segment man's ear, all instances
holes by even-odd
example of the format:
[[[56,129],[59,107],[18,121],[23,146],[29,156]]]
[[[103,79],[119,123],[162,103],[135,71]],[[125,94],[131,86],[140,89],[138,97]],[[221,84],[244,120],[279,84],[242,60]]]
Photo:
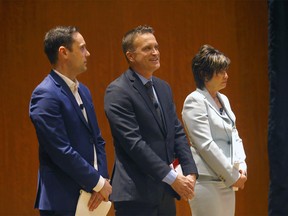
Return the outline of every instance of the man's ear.
[[[60,46],[58,50],[59,57],[60,56],[63,58],[67,58],[68,52],[67,48],[63,47],[65,46]]]
[[[134,57],[132,52],[128,51],[127,50],[126,55],[127,59],[131,62],[135,61],[134,60]]]

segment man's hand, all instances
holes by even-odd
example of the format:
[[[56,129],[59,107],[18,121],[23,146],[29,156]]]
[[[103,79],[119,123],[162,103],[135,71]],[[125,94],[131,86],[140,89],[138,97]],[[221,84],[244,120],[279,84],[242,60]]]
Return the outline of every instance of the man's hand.
[[[90,211],[92,211],[97,208],[102,201],[106,201],[106,203],[109,199],[109,196],[112,192],[112,187],[108,181],[109,180],[106,180],[104,185],[102,189],[98,192],[94,191],[92,192],[91,197],[88,203],[88,207]]]
[[[186,201],[189,199],[192,199],[194,196],[194,194],[195,178],[196,180],[195,175],[190,175],[184,176],[180,174],[178,174],[176,180],[173,182],[171,186],[180,196],[182,198]]]
[[[194,182],[194,186],[195,186],[195,183],[196,183],[196,175],[194,174],[190,174],[186,176],[188,178],[192,181]],[[194,188],[194,187],[193,187]],[[194,189],[193,189],[194,190]]]
[[[112,187],[109,182],[110,181],[106,180],[104,185],[103,187],[99,192],[107,203],[108,199],[109,201],[109,196],[112,192]]]
[[[91,194],[90,201],[89,199],[88,206],[89,210],[92,211],[98,207],[99,205],[104,199],[103,197],[99,192],[93,191]]]

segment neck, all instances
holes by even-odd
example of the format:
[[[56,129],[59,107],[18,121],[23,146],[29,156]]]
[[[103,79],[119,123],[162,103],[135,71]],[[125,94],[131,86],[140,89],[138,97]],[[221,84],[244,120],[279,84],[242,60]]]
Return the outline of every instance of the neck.
[[[211,96],[214,100],[217,98],[217,91],[213,91],[209,89],[207,89],[207,90]]]
[[[151,78],[153,74],[153,72],[143,70],[139,69],[136,67],[129,66],[133,69],[132,70],[136,72],[147,79],[151,79]]]
[[[60,73],[67,77],[71,80],[75,82],[76,80],[76,76],[72,73],[70,73],[68,69],[67,71],[65,67],[58,66],[60,65],[54,65],[53,68],[54,69],[58,71]]]
[[[218,89],[217,89],[212,85],[209,83],[205,83],[205,87],[206,89],[212,97],[214,100],[217,96]]]

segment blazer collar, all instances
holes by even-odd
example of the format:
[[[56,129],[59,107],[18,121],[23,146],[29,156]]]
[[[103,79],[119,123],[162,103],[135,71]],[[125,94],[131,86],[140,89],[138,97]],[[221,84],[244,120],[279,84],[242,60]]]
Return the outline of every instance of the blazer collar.
[[[202,90],[198,88],[197,87],[197,91],[203,95],[205,99],[209,102],[209,104],[211,107],[213,109],[218,113],[220,114],[218,108],[217,104],[216,103],[206,88],[205,88]],[[217,96],[219,96],[219,94],[217,91]]]
[[[217,96],[221,103],[227,115],[221,115],[219,111],[218,107],[216,103],[206,88],[205,88],[202,90],[198,88],[197,87],[197,91],[203,95],[204,97],[209,103],[208,103],[211,108],[221,117],[224,119],[228,119],[227,118],[231,120],[233,124],[235,123],[235,119],[232,117],[235,116],[230,113],[233,112],[229,109],[228,108],[225,100],[223,100],[222,94],[218,92],[217,91]]]
[[[145,87],[140,79],[136,73],[130,68],[126,71],[127,76],[130,81],[132,85],[140,94],[149,108],[157,122],[157,123],[161,130],[164,136],[166,134],[165,130],[166,129],[162,127],[161,119],[158,116],[156,110],[151,101],[151,100],[148,95]],[[155,91],[156,91],[157,94],[157,89],[159,90],[158,84],[156,80],[152,78]],[[161,104],[161,97],[158,93],[158,101],[160,102],[160,106]],[[165,118],[165,113],[163,110],[164,120]]]
[[[76,111],[76,112],[82,121],[88,128],[90,130],[88,123],[85,118],[70,88],[62,78],[56,73],[52,70],[51,69],[50,75],[56,86],[58,86],[61,90],[70,100],[74,107]],[[81,85],[79,85],[78,91],[81,97],[81,99],[84,105],[86,110],[87,116],[88,117],[89,110],[87,110],[87,107],[90,105],[87,105],[86,99],[82,93],[81,90]]]

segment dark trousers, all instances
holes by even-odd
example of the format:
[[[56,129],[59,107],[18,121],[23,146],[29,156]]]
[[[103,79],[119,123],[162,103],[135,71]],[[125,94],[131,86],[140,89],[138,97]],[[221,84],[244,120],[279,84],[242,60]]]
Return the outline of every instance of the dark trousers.
[[[114,202],[114,204],[115,216],[174,216],[176,215],[176,211],[175,200],[173,196],[167,193],[166,192],[163,196],[162,202],[158,204],[149,203],[141,202],[128,201],[118,202]]]
[[[40,216],[75,216],[75,211],[57,211],[43,210],[39,210],[40,214]]]

